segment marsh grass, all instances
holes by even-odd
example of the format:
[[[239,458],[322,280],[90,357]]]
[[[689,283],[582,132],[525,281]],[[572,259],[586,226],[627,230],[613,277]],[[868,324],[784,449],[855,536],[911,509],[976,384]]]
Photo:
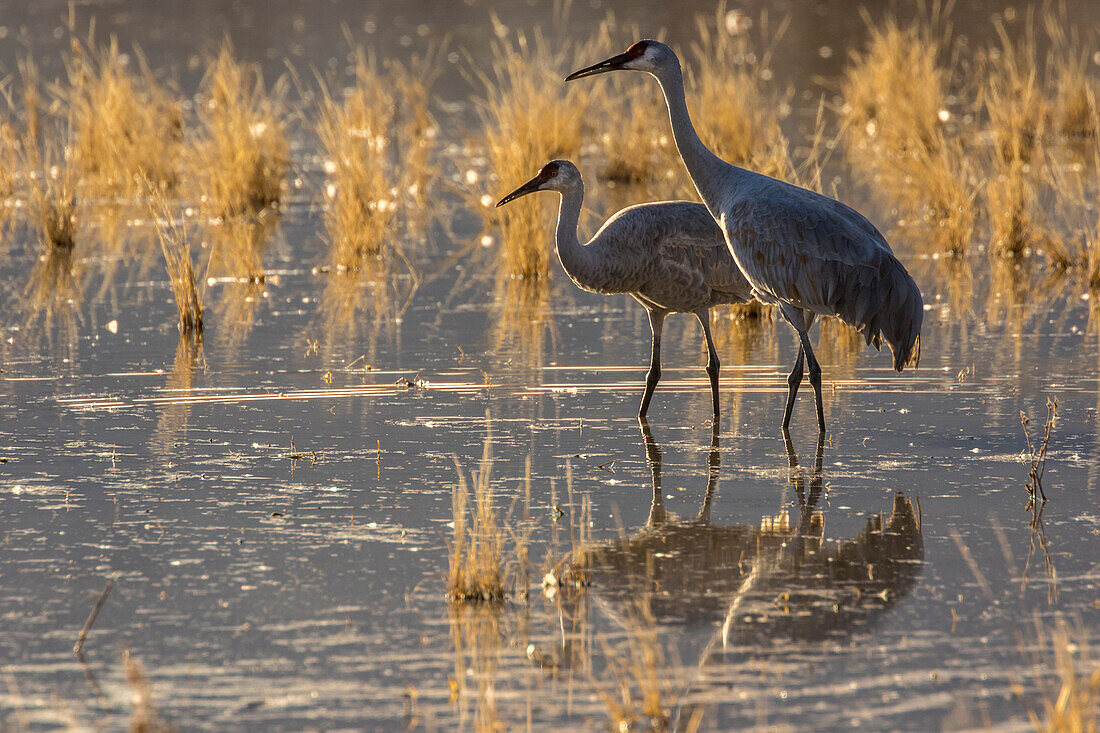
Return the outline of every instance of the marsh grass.
[[[211,219],[227,219],[256,216],[277,209],[284,195],[290,159],[289,145],[285,133],[287,82],[283,78],[268,90],[257,67],[236,60],[231,44],[226,40],[216,57],[210,60],[203,83],[199,116],[200,135],[193,148],[191,174],[197,184],[204,213]]]
[[[491,427],[478,468],[472,472],[469,483],[457,456],[453,456],[458,477],[452,493],[453,533],[449,559],[449,570],[447,578],[448,597],[455,601],[500,603],[505,599],[504,543],[506,534],[494,505],[494,490],[491,482],[492,448]],[[470,483],[473,487],[473,507],[470,506]]]
[[[1089,635],[1082,630],[1073,634],[1064,621],[1058,623],[1052,631],[1039,627],[1040,638],[1049,638],[1049,648],[1042,644],[1049,661],[1042,663],[1044,667],[1052,663],[1058,682],[1049,687],[1043,703],[1043,711],[1029,710],[1029,717],[1034,729],[1043,733],[1095,733],[1100,730],[1100,664],[1092,657],[1085,641]]]
[[[992,175],[986,189],[986,200],[992,240],[992,252],[1003,257],[1020,258],[1033,245],[1040,241],[1042,227],[1036,216],[1038,197],[1033,162],[1039,160],[1049,107],[1049,102],[1039,77],[1033,15],[1029,14],[1023,40],[1013,42],[1002,23],[997,26],[1001,46],[991,52],[984,64],[986,80],[979,99],[993,147]]]
[[[391,60],[386,64],[389,82],[393,89],[396,101],[395,138],[396,144],[395,151],[400,173],[397,180],[397,188],[405,198],[406,227],[421,222],[410,215],[430,203],[438,173],[437,161],[432,158],[439,136],[439,125],[431,112],[432,92],[442,70],[442,62],[449,44],[449,39],[445,37],[421,54],[414,54],[407,64]]]
[[[772,73],[770,67],[773,54],[789,27],[789,15],[773,28],[765,10],[753,24],[721,2],[712,16],[701,14],[696,17],[697,42],[691,45],[688,81],[694,93],[689,96],[701,138],[720,158],[774,177],[789,179],[792,173],[787,144],[780,127],[782,112],[790,110],[789,97],[769,92],[766,87]],[[751,33],[754,25],[760,30]]]
[[[182,103],[159,84],[140,51],[130,54],[121,52],[115,39],[98,49],[91,33],[85,43],[72,36],[70,55],[66,58],[67,86],[55,85],[55,95],[64,103],[73,131],[72,157],[81,173],[83,186],[101,197],[140,197],[146,192],[146,180],[168,190],[178,185],[184,136]]]
[[[13,204],[12,199],[16,192],[17,183],[19,179],[20,137],[16,127],[6,115],[0,115],[0,218],[6,218],[9,210]]]
[[[202,295],[197,286],[197,279],[191,255],[191,238],[193,229],[188,227],[186,219],[174,217],[163,188],[158,188],[153,184],[146,189],[149,212],[157,234],[178,313],[178,329],[182,335],[202,333],[204,325],[204,313]]]
[[[52,139],[44,143],[41,150],[28,141],[24,143],[23,169],[28,172],[29,184],[29,198],[31,223],[44,247],[53,250],[71,250],[76,246],[80,227],[77,194],[79,173],[69,156],[68,129],[58,128],[58,139]]]
[[[396,100],[392,86],[379,69],[376,62],[359,49],[355,56],[354,85],[337,100],[324,81],[320,80],[319,112],[316,130],[324,150],[325,188],[324,226],[330,244],[329,263],[342,270],[359,270],[365,257],[377,257],[382,253],[386,235],[390,233],[396,210],[396,175],[391,155]]]
[[[864,21],[868,24],[869,40],[865,51],[854,53],[842,80],[843,120],[850,153],[868,182],[902,213],[903,224],[917,223],[928,235],[919,239],[929,241],[935,249],[958,257],[965,253],[974,229],[972,179],[976,176],[962,140],[949,134],[946,126],[953,116],[948,103],[955,59],[950,49],[950,27],[936,9],[929,18],[904,26],[892,17],[875,26],[864,13]]]
[[[672,711],[677,705],[675,686],[666,671],[668,666],[657,625],[644,594],[640,594],[630,606],[625,616],[626,634],[624,639],[618,643],[604,641],[604,653],[608,665],[600,680],[592,680],[598,694],[606,709],[610,729],[618,731],[644,730],[655,731],[669,731]]]
[[[1095,81],[1087,74],[1089,52],[1081,40],[1077,29],[1067,17],[1065,5],[1048,7],[1043,16],[1043,23],[1050,47],[1046,61],[1047,75],[1047,86],[1052,89],[1053,102],[1050,106],[1051,116],[1050,126],[1068,138],[1095,137],[1098,131]]]
[[[567,41],[552,40],[536,29],[532,34],[511,31],[493,14],[494,40],[490,43],[488,66],[468,55],[469,78],[483,93],[473,100],[481,132],[468,146],[485,156],[489,173],[485,180],[472,168],[464,173],[466,185],[477,189],[466,197],[482,214],[487,226],[500,240],[503,272],[512,277],[536,279],[548,278],[552,231],[547,215],[549,196],[525,196],[500,209],[492,206],[503,194],[529,179],[542,163],[555,158],[577,159],[585,139],[585,121],[592,103],[592,85],[560,83],[563,76],[592,55],[584,48]]]

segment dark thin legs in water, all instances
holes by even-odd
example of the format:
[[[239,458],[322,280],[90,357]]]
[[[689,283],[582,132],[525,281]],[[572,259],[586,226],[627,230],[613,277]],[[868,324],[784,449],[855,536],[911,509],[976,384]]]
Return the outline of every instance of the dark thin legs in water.
[[[712,403],[714,423],[718,423],[720,411],[719,380],[720,362],[713,341],[709,320],[709,309],[704,308],[695,313],[703,329],[708,353],[708,360],[706,369],[710,382],[712,397]]]
[[[650,369],[647,374],[645,389],[639,411],[639,417],[645,418],[654,391],[661,376],[660,357],[660,348],[663,323],[667,313],[662,311],[648,310],[652,335],[652,348]]]
[[[814,390],[819,429],[822,434],[826,431],[821,383],[821,369],[812,348],[808,332],[813,322],[815,314],[805,311],[798,310],[786,305],[781,305],[781,312],[786,320],[794,327],[798,335],[800,343],[799,353],[794,366],[788,378],[788,393],[782,426],[785,433],[788,431],[795,398],[803,376],[803,362],[808,365],[810,383]]]
[[[821,373],[821,369],[811,347],[807,331],[800,331],[799,336],[804,350],[809,371],[809,377],[811,385],[814,389],[819,430],[822,434],[826,431],[823,409],[823,403]]]
[[[782,426],[785,434],[789,429],[789,424],[791,417],[795,400],[798,390],[803,378],[804,351],[800,344],[797,358],[792,370],[787,379],[788,386],[788,390]]]

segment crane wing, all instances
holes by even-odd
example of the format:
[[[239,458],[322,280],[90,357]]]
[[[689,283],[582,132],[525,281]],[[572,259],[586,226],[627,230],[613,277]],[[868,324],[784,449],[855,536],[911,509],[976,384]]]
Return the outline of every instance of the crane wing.
[[[728,208],[723,223],[739,265],[757,290],[776,299],[822,315],[835,316],[862,332],[867,342],[878,346],[884,337],[895,353],[895,367],[908,360],[923,319],[922,302],[918,288],[875,227],[858,212],[828,197],[776,181],[765,190],[755,191]]]

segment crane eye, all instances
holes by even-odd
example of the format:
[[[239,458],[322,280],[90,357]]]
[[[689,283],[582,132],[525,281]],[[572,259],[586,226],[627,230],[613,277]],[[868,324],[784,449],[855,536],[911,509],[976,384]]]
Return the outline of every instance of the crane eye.
[[[550,178],[555,177],[557,176],[558,172],[556,169],[553,169],[549,171],[548,175]]]

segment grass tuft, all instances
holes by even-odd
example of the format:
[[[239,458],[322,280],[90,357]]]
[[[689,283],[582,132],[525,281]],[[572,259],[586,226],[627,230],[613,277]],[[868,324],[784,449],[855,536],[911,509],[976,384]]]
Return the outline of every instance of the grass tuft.
[[[179,181],[179,166],[183,143],[183,105],[160,86],[141,53],[123,54],[114,39],[102,49],[95,50],[92,38],[85,47],[74,38],[71,53],[66,62],[69,84],[59,94],[67,106],[73,130],[73,157],[86,185],[103,197],[139,196],[145,193],[146,180],[160,187],[173,188]]]
[[[1042,719],[1036,711],[1030,711],[1029,716],[1035,729],[1043,733],[1069,732],[1074,733],[1095,733],[1100,730],[1100,665],[1094,659],[1090,659],[1087,647],[1072,638],[1064,623],[1060,623],[1050,634],[1054,665],[1060,681],[1045,701]]]
[[[950,28],[936,29],[944,22],[935,14],[929,19],[903,26],[891,17],[880,26],[872,25],[865,14],[871,36],[865,51],[854,53],[842,83],[844,125],[849,142],[849,152],[870,183],[904,216],[899,223],[919,223],[934,248],[958,257],[965,253],[974,228],[972,170],[961,141],[949,135],[946,126],[953,117],[947,101],[952,72],[942,64],[947,54],[944,38],[950,38]]]
[[[329,261],[332,266],[347,270],[359,270],[364,258],[381,255],[385,235],[389,232],[397,207],[395,199],[396,185],[391,157],[391,136],[395,110],[395,93],[374,62],[360,49],[356,55],[354,86],[338,101],[324,82],[320,82],[320,107],[316,130],[324,150],[325,188],[324,226],[330,243]]]
[[[491,481],[492,453],[490,428],[478,469],[472,472],[470,481],[473,485],[474,503],[472,515],[468,517],[470,506],[470,488],[457,455],[454,459],[458,478],[452,494],[453,532],[448,579],[448,597],[455,601],[500,603],[505,598],[503,549],[505,534],[493,505],[494,493]]]
[[[563,76],[590,55],[568,42],[553,42],[539,31],[530,34],[512,31],[493,15],[494,39],[490,44],[488,69],[480,69],[480,63],[469,57],[471,80],[485,92],[473,102],[482,126],[480,135],[471,146],[485,155],[490,175],[473,198],[487,223],[495,224],[501,243],[503,271],[514,278],[548,278],[552,233],[545,214],[550,196],[527,196],[498,209],[492,206],[500,195],[530,178],[539,165],[553,158],[577,159],[584,139],[584,122],[592,102],[592,85],[560,83]],[[477,184],[481,177],[472,169],[464,173],[467,186]]]
[[[71,251],[76,243],[79,226],[77,199],[78,172],[68,156],[69,146],[50,140],[41,151],[27,143],[25,148],[24,169],[29,171],[30,184],[29,189],[32,222],[43,245],[50,249]]]
[[[201,334],[204,326],[202,297],[197,287],[195,271],[191,256],[190,234],[184,220],[174,217],[163,189],[152,188],[148,198],[149,211],[155,227],[165,262],[165,266],[178,311],[178,330],[184,335]]]
[[[746,26],[726,22],[731,17],[723,0],[712,16],[700,14],[696,20],[698,41],[692,44],[689,80],[694,92],[689,98],[694,110],[694,118],[699,120],[700,138],[721,158],[736,165],[746,166],[767,175],[788,179],[792,172],[787,153],[787,144],[780,127],[780,110],[789,109],[789,101],[766,92],[765,83],[771,74],[770,65],[772,55],[789,26],[789,16],[772,30],[765,10],[758,19],[760,43],[754,42]]]
[[[226,40],[217,56],[211,61],[204,80],[200,117],[201,135],[196,146],[194,174],[198,181],[204,213],[213,220],[260,215],[263,211],[277,208],[284,194],[285,181],[290,161],[288,142],[284,130],[286,84],[277,82],[269,94],[257,67],[236,61],[231,43]]]

